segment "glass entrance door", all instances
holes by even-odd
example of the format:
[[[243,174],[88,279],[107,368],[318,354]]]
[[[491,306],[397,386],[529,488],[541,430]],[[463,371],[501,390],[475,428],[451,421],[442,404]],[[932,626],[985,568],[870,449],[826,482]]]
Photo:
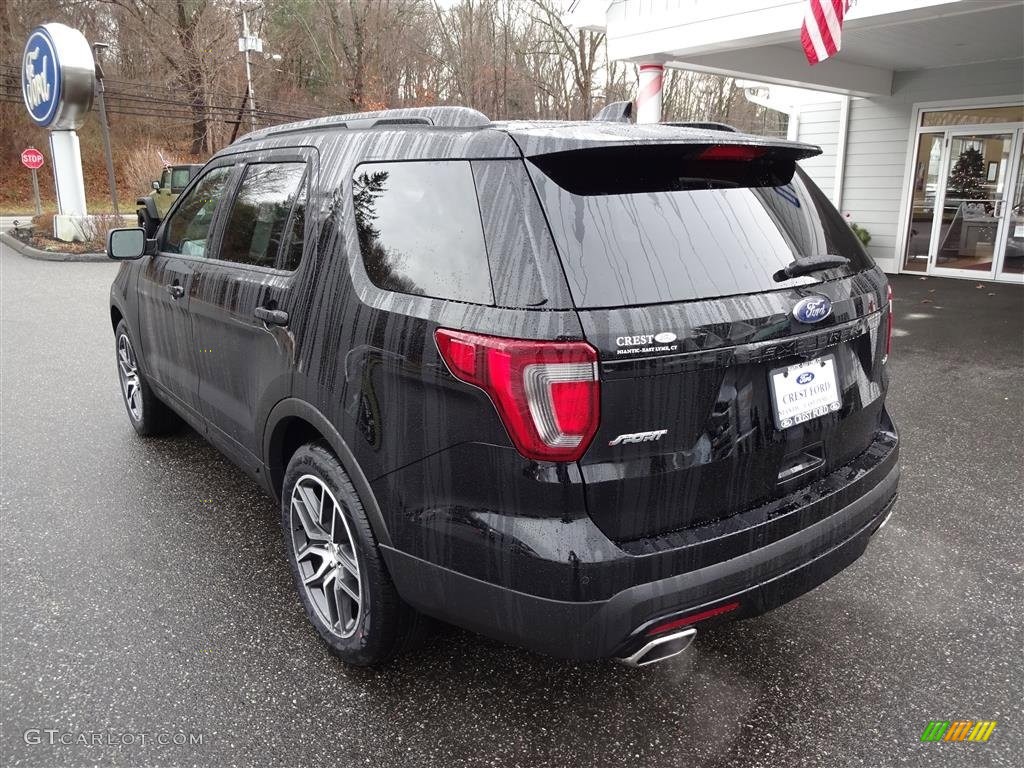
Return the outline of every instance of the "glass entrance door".
[[[1024,105],[1000,107],[970,107],[922,111],[914,151],[909,205],[900,271],[988,280],[1024,282]]]
[[[1001,256],[1007,200],[1009,191],[1008,178],[1016,132],[960,132],[948,131],[945,158],[935,213],[937,220],[932,232],[931,269],[932,274],[949,274],[987,278],[994,276],[997,256]]]
[[[1007,205],[1006,222],[1006,242],[1001,261],[998,265],[998,277],[1001,279],[1024,282],[1024,134],[1018,140],[1018,149],[1016,159],[1016,166],[1011,177],[1015,179]]]
[[[903,264],[903,271],[926,273],[929,269],[935,223],[939,217],[936,212],[936,202],[943,166],[943,152],[945,133],[940,131],[919,134],[912,180],[912,194],[910,218]]]

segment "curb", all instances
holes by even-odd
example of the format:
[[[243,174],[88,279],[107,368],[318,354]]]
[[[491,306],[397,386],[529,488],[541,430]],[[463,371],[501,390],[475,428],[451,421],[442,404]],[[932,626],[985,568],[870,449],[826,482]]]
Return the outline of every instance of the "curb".
[[[51,252],[38,249],[24,243],[6,232],[0,232],[0,242],[21,255],[31,259],[58,262],[94,262],[109,261],[105,253],[90,253],[78,254],[63,252]]]

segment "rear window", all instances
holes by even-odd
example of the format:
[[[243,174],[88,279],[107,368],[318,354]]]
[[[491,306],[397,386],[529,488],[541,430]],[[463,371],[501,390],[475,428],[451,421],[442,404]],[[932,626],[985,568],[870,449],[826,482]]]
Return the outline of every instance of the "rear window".
[[[662,146],[656,153],[633,147],[628,154],[619,149],[614,155],[597,150],[576,151],[572,162],[548,163],[542,155],[528,163],[555,239],[576,305],[581,308],[612,307],[682,301],[763,292],[845,276],[871,267],[871,261],[846,223],[823,194],[789,160],[771,167],[758,163],[757,172],[743,173],[741,164],[725,161],[722,173],[709,173],[705,163],[695,169],[692,162],[673,167]],[[772,276],[796,258],[836,253],[850,259],[850,265],[778,283]]]
[[[472,170],[469,161],[417,161],[362,164],[356,168],[353,179],[354,214],[364,266],[368,277],[378,287],[396,292],[489,305],[494,303],[489,266]]]

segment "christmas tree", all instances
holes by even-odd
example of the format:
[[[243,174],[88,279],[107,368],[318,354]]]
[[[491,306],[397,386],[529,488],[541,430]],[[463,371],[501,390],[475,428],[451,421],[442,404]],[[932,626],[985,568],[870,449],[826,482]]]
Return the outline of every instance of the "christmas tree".
[[[984,197],[984,159],[982,154],[978,149],[968,148],[961,153],[955,163],[949,176],[948,185],[951,196],[963,200],[975,200]]]

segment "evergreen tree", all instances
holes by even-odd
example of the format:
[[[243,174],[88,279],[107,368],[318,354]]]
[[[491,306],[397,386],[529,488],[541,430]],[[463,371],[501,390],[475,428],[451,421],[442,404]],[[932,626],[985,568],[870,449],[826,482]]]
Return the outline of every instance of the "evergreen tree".
[[[968,148],[961,153],[953,167],[949,179],[949,189],[953,196],[962,200],[973,200],[982,198],[984,194],[984,181],[985,175],[983,154],[975,148]]]

